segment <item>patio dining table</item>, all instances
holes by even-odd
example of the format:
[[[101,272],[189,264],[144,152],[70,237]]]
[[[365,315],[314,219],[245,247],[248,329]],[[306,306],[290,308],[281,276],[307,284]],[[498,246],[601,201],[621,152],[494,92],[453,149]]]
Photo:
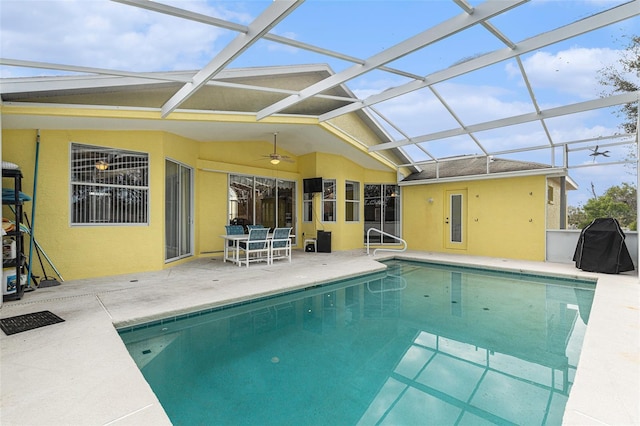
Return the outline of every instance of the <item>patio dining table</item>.
[[[239,234],[235,235],[231,234],[224,234],[219,237],[225,240],[223,258],[223,262],[229,261],[238,264],[239,262],[239,252],[240,254],[239,245],[240,241],[247,241],[249,237],[249,234]],[[266,239],[273,239],[273,233],[269,233]],[[289,238],[293,238],[296,236],[290,233]],[[232,245],[226,244],[227,241],[231,241],[233,243]]]

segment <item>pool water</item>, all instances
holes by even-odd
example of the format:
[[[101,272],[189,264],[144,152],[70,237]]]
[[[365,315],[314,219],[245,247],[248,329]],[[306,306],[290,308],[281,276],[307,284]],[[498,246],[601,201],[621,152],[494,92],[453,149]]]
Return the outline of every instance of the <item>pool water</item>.
[[[387,271],[252,302],[123,330],[119,330],[122,338],[174,425],[383,425],[476,425],[487,424],[560,425],[575,373],[595,288],[595,283],[395,260],[387,262]]]

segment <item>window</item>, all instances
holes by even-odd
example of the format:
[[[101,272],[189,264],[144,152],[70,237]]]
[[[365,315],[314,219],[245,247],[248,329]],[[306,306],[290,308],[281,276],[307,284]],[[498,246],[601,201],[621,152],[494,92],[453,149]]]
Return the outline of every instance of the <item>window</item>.
[[[336,181],[332,179],[328,180],[323,180],[323,190],[322,217],[324,222],[336,222]]]
[[[345,188],[345,221],[350,222],[359,222],[360,200],[359,182],[346,181]]]
[[[397,185],[365,184],[364,189],[364,210],[365,218],[364,241],[366,242],[368,229],[374,228],[401,238],[400,228],[400,189]],[[370,243],[388,243],[397,244],[399,241],[387,236],[381,236],[381,234],[376,232],[371,232],[370,237]]]
[[[547,198],[548,204],[554,204],[554,190],[553,186],[549,185],[548,184],[547,191]]]
[[[281,227],[291,227],[295,225],[295,182],[279,179],[249,176],[229,175],[229,223],[243,225],[260,224],[270,228]]]
[[[71,225],[97,225],[148,224],[149,168],[149,155],[145,153],[71,143]]]
[[[303,196],[303,221],[306,222],[312,222],[313,220],[313,198],[314,194],[312,193],[304,193]]]

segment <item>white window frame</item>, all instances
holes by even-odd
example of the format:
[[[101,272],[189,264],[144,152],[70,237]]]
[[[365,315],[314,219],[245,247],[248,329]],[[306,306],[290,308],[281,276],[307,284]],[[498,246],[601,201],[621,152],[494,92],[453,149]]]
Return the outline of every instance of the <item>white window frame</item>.
[[[72,142],[70,148],[70,226],[114,226],[149,225],[150,218],[149,199],[149,169],[150,159],[148,153],[132,151],[123,149],[89,145],[80,143]]]
[[[323,179],[322,205],[322,209],[321,216],[322,222],[329,222],[333,223],[337,221],[337,196],[336,192],[337,190],[336,179]],[[328,209],[329,206],[332,206],[332,209]]]
[[[356,181],[351,181],[347,180],[345,183],[345,222],[360,222],[360,183]],[[350,219],[350,211],[354,216]],[[348,190],[350,185],[352,186],[352,190]],[[349,198],[351,193],[353,198]]]

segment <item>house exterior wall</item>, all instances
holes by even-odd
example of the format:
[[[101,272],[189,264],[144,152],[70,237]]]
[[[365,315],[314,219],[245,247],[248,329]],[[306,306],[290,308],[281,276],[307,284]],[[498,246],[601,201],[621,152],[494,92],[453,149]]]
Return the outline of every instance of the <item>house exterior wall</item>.
[[[143,271],[162,269],[164,262],[164,137],[162,132],[55,130],[41,130],[38,168],[35,216],[33,220],[34,236],[64,278],[71,279],[112,275]],[[70,181],[70,142],[148,152],[150,156],[150,213],[148,225],[125,226],[70,226]],[[36,130],[3,130],[2,160],[18,164],[23,174],[23,192],[32,196],[34,177],[36,137]],[[32,261],[34,274],[42,276],[38,262]],[[31,219],[32,202],[26,202],[25,209]],[[3,217],[12,217],[5,211],[7,207],[3,207]],[[28,237],[24,246],[29,247]]]
[[[549,178],[547,181],[547,198],[546,202],[547,220],[547,224],[546,229],[560,229],[560,225],[562,212],[561,207],[561,187],[559,179],[555,178]]]
[[[301,157],[301,161],[311,163],[314,174],[307,175],[306,169],[303,177],[321,177],[325,179],[334,179],[336,183],[336,222],[324,222],[321,217],[321,211],[322,194],[314,194],[314,204],[313,209],[314,221],[310,223],[301,223],[301,229],[306,235],[316,236],[318,230],[331,232],[332,244],[332,250],[351,250],[363,247],[364,221],[364,184],[369,183],[381,183],[396,184],[396,172],[378,172],[365,169],[344,157],[323,153],[316,153]],[[360,182],[360,194],[359,221],[345,222],[345,189],[346,181]],[[300,200],[302,200],[302,189],[300,185]]]
[[[212,143],[200,143],[200,153],[197,162],[195,192],[196,198],[195,208],[196,212],[195,229],[197,245],[194,253],[198,255],[213,255],[220,254],[224,247],[224,240],[218,237],[224,233],[224,226],[228,224],[228,174],[236,174],[289,180],[297,183],[297,192],[296,217],[298,222],[294,227],[294,232],[298,236],[301,214],[301,178],[298,172],[287,171],[271,167],[269,161],[261,157],[262,153],[272,151],[272,146],[263,144],[263,146],[251,144],[245,146],[243,142]],[[250,165],[214,161],[220,153],[220,158],[225,158],[225,152],[238,151],[243,152],[245,158],[241,160]]]
[[[545,230],[546,178],[542,176],[531,176],[418,185],[402,186],[403,214],[403,237],[411,250],[417,250],[542,261],[545,259]],[[463,226],[465,230],[466,243],[465,248],[454,249],[445,247],[447,238],[445,220],[448,215],[446,195],[448,190],[466,190],[466,198],[463,202],[464,212]]]
[[[318,152],[296,158],[291,153],[281,152],[294,158],[294,163],[283,162],[275,169],[262,155],[271,152],[272,144],[264,142],[199,142],[165,132],[152,131],[41,130],[35,224],[35,237],[66,280],[163,269],[191,259],[187,258],[167,264],[164,260],[165,159],[169,158],[194,169],[194,227],[193,256],[216,256],[221,254],[224,241],[219,237],[228,221],[228,173],[287,179],[297,183],[296,224],[297,245],[301,248],[305,236],[315,236],[318,230],[332,231],[332,251],[362,249],[364,226],[364,184],[396,184],[396,171],[373,171],[362,167],[345,157]],[[410,249],[536,260],[545,260],[545,223],[555,222],[557,214],[548,211],[547,190],[548,180],[543,176],[532,176],[408,186],[401,187],[403,235]],[[149,225],[108,226],[71,226],[69,192],[70,142],[146,152],[150,157]],[[3,130],[3,160],[19,164],[24,175],[23,192],[32,194],[35,160],[36,130]],[[321,177],[336,180],[336,222],[325,222],[320,219],[321,194],[314,195],[314,222],[302,222],[302,178]],[[450,190],[466,190],[464,232],[466,243],[463,249],[446,248],[445,224],[446,193]],[[345,184],[348,180],[360,183],[360,221],[345,222]],[[44,275],[34,261],[34,275]],[[27,203],[24,210],[31,216],[31,204]],[[12,217],[5,206],[3,216]]]
[[[240,142],[199,142],[165,132],[151,131],[55,130],[40,130],[39,170],[34,228],[36,238],[65,280],[158,270],[189,261],[192,257],[165,264],[165,159],[170,159],[193,169],[194,183],[194,227],[193,256],[220,256],[225,242],[220,237],[228,221],[228,174],[232,173],[291,180],[297,183],[296,223],[294,231],[298,237],[298,247],[302,247],[303,235],[316,235],[317,230],[332,231],[332,251],[348,250],[363,247],[364,213],[363,192],[365,183],[396,183],[396,173],[368,170],[341,156],[316,153],[297,158],[290,153],[278,151],[295,159],[294,163],[281,162],[277,168],[271,166],[267,158],[261,157],[273,149],[270,143],[252,141]],[[71,142],[137,151],[148,153],[150,161],[149,225],[70,226],[70,146]],[[336,180],[337,198],[337,222],[302,223],[302,181],[303,177],[322,177]],[[2,130],[2,160],[18,164],[23,172],[23,193],[33,193],[36,135],[36,130]],[[360,222],[345,222],[345,180],[360,182]],[[34,275],[44,276],[37,262],[33,262]],[[27,203],[24,210],[31,216],[31,203]],[[3,217],[11,217],[8,208],[4,207]],[[314,214],[320,215],[320,204],[315,205]],[[319,203],[322,195],[316,194],[315,202]],[[52,270],[45,264],[49,276]]]

